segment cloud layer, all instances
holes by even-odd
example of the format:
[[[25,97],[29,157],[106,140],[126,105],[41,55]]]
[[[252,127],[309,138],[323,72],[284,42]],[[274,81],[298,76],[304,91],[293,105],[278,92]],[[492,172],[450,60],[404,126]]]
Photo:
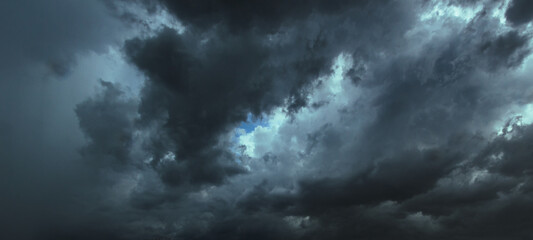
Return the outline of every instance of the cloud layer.
[[[128,73],[114,74],[112,79],[92,79],[99,92],[72,102],[64,109],[75,115],[79,126],[56,131],[76,134],[77,144],[51,142],[57,152],[40,155],[44,147],[34,147],[29,133],[16,134],[7,127],[0,128],[0,154],[7,168],[18,174],[6,174],[6,206],[16,205],[14,213],[31,205],[11,221],[9,217],[1,220],[14,229],[6,233],[8,237],[52,239],[527,239],[532,237],[532,182],[533,96],[531,48],[531,12],[527,1],[343,1],[138,1],[101,1],[95,8],[103,8],[78,19],[94,23],[102,13],[123,32],[114,36],[88,27],[75,36],[90,36],[86,43],[68,38],[49,49],[39,46],[24,56],[44,52],[30,63],[49,65],[52,78],[66,78],[82,63],[56,64],[56,56],[85,56],[87,51],[113,53],[112,71],[128,65]],[[3,126],[16,122],[8,114],[24,104],[11,103],[0,115]],[[15,31],[3,46],[24,47],[10,40],[25,36]],[[142,79],[138,86],[124,76]],[[34,148],[35,155],[24,153],[25,147]],[[13,69],[9,74],[19,77],[22,70]],[[62,26],[51,17],[46,24]],[[43,141],[55,138],[43,133]],[[63,32],[50,33],[54,40]]]

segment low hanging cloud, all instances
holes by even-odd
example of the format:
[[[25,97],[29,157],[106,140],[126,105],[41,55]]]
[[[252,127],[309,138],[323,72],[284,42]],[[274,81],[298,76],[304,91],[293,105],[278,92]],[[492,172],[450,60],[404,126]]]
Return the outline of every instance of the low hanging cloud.
[[[16,164],[20,143],[11,143],[2,134],[12,134],[8,127],[0,127],[0,142],[12,150],[0,149],[0,155],[9,158],[5,166],[44,181],[37,185],[14,174],[5,176],[12,193],[2,205],[15,204],[18,195],[27,200],[19,201],[16,209],[32,205],[15,219],[13,227],[31,218],[28,227],[14,228],[5,235],[20,239],[409,239],[529,239],[533,233],[527,226],[532,224],[532,153],[533,96],[531,48],[531,16],[527,1],[423,1],[419,0],[397,1],[198,1],[103,1],[105,14],[128,32],[107,43],[106,33],[82,31],[92,37],[89,43],[62,50],[47,49],[51,55],[74,56],[100,45],[118,51],[113,56],[132,69],[128,74],[114,74],[112,79],[96,79],[98,89],[89,97],[72,104],[71,112],[78,121],[78,127],[63,132],[78,131],[84,138],[81,145],[65,145],[71,154],[54,163],[50,156],[67,156],[63,154],[44,154],[44,161],[26,160],[30,165]],[[68,76],[77,64],[74,60],[71,65],[54,62],[48,65],[56,77]],[[132,89],[131,75],[141,79],[138,88]],[[51,177],[45,173],[61,173]]]

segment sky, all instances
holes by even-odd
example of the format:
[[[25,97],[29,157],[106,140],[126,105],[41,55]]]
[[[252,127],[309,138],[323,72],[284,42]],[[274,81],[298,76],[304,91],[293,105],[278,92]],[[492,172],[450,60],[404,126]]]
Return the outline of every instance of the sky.
[[[0,2],[0,235],[0,239],[41,240],[86,239],[118,240],[311,239],[401,239],[513,240],[533,239],[533,59],[532,55],[533,1],[523,0],[294,0],[195,0],[21,0]]]

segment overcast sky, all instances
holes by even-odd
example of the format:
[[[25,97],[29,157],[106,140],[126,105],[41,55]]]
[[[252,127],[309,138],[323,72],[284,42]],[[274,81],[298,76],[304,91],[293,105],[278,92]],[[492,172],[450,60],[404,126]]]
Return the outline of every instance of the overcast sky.
[[[496,240],[533,239],[533,59],[531,55],[533,31],[533,1],[525,0],[323,0],[234,0],[230,1],[202,0],[0,0],[0,239],[204,240],[225,239],[283,240],[308,239],[369,239]]]

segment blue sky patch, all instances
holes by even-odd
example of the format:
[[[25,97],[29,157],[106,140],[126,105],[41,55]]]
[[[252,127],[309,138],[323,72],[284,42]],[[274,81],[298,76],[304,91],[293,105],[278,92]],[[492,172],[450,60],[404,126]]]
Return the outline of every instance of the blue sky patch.
[[[241,122],[241,124],[239,126],[239,128],[244,129],[246,133],[248,133],[254,131],[257,126],[264,126],[262,127],[268,126],[268,119],[264,116],[254,119],[253,115],[250,113],[248,113],[246,122]]]

